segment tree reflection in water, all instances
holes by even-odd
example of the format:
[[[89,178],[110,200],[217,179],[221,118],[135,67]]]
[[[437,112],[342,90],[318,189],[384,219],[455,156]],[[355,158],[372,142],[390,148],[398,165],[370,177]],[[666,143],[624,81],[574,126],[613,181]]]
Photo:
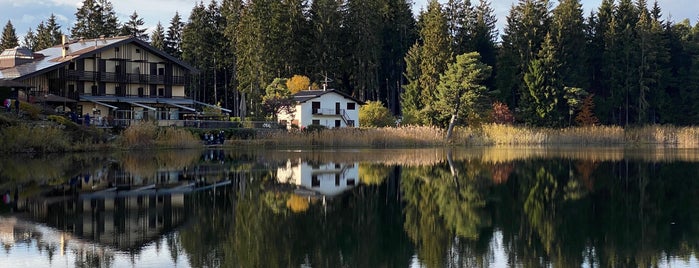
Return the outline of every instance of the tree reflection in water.
[[[501,266],[540,267],[544,266],[567,267],[594,266],[648,267],[687,261],[696,264],[699,235],[699,171],[699,154],[671,151],[649,151],[561,149],[517,149],[477,148],[470,150],[406,150],[403,156],[400,151],[287,152],[273,151],[195,153],[191,156],[111,156],[115,167],[130,169],[123,172],[143,183],[160,183],[162,173],[183,180],[210,182],[232,180],[231,185],[185,195],[182,208],[171,209],[172,219],[184,219],[143,245],[125,251],[137,266],[143,250],[152,245],[179,266],[210,267],[406,267],[416,264],[427,267],[484,267]],[[53,164],[45,171],[21,172],[29,167],[2,170],[0,188],[33,185],[69,179],[71,174],[94,170],[103,158],[71,156],[70,160],[55,160],[60,163],[81,163],[65,169]],[[74,251],[74,266],[115,266],[123,253]],[[309,186],[280,176],[279,169],[300,166],[328,166]],[[105,213],[100,202],[77,205],[66,203],[60,207],[78,218]],[[134,200],[135,211],[130,213],[126,206],[117,215],[149,220],[150,210]],[[34,242],[45,256],[53,259],[61,248],[38,237]],[[342,186],[343,193],[336,195],[321,194],[314,185]],[[348,184],[354,171],[349,168],[356,168],[359,184]],[[57,176],[50,180],[33,180],[38,176]],[[11,255],[13,244],[4,244]],[[11,160],[18,165],[23,161]]]

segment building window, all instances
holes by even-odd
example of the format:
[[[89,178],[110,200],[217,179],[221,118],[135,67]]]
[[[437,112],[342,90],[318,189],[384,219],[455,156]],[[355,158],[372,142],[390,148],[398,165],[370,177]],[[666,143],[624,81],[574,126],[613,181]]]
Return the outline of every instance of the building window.
[[[140,52],[140,49],[136,48],[138,49],[135,49],[135,52],[139,54],[140,54],[141,50]]]
[[[347,110],[355,110],[355,103],[347,103]]]
[[[313,102],[311,103],[312,105],[312,114],[318,114],[319,112],[320,106],[320,102]]]
[[[318,120],[312,120],[312,124],[315,125],[320,125],[320,121]]]
[[[76,70],[76,66],[75,62],[70,62],[68,68],[70,70]]]
[[[164,88],[158,88],[158,96],[164,96]]]
[[[312,175],[312,185],[310,186],[314,187],[318,187],[320,186],[320,182],[317,175]]]
[[[339,120],[335,120],[335,127],[341,127],[341,121]]]

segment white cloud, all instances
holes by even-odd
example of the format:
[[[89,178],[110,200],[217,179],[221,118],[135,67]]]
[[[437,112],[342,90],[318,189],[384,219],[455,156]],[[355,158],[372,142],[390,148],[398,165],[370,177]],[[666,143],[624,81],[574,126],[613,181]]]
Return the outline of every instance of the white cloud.
[[[23,15],[20,21],[23,23],[33,23],[36,18],[35,16],[26,14],[24,15]]]

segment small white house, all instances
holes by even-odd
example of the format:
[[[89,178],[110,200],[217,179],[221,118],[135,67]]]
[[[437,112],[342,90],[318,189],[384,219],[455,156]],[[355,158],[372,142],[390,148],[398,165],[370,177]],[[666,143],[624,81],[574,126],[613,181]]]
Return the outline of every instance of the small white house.
[[[364,103],[342,92],[334,90],[310,90],[306,91],[301,91],[293,95],[294,99],[297,103],[293,113],[282,112],[278,114],[278,119],[279,123],[289,126],[294,125],[301,127],[306,127],[311,124],[322,125],[328,128],[345,127],[355,127],[359,126],[359,107]]]

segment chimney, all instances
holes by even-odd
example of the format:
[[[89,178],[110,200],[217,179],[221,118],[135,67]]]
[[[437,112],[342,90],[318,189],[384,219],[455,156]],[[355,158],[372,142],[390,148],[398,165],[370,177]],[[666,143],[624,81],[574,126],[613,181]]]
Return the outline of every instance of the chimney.
[[[67,39],[66,35],[62,35],[62,57],[65,58],[67,54],[68,47],[67,43]]]

